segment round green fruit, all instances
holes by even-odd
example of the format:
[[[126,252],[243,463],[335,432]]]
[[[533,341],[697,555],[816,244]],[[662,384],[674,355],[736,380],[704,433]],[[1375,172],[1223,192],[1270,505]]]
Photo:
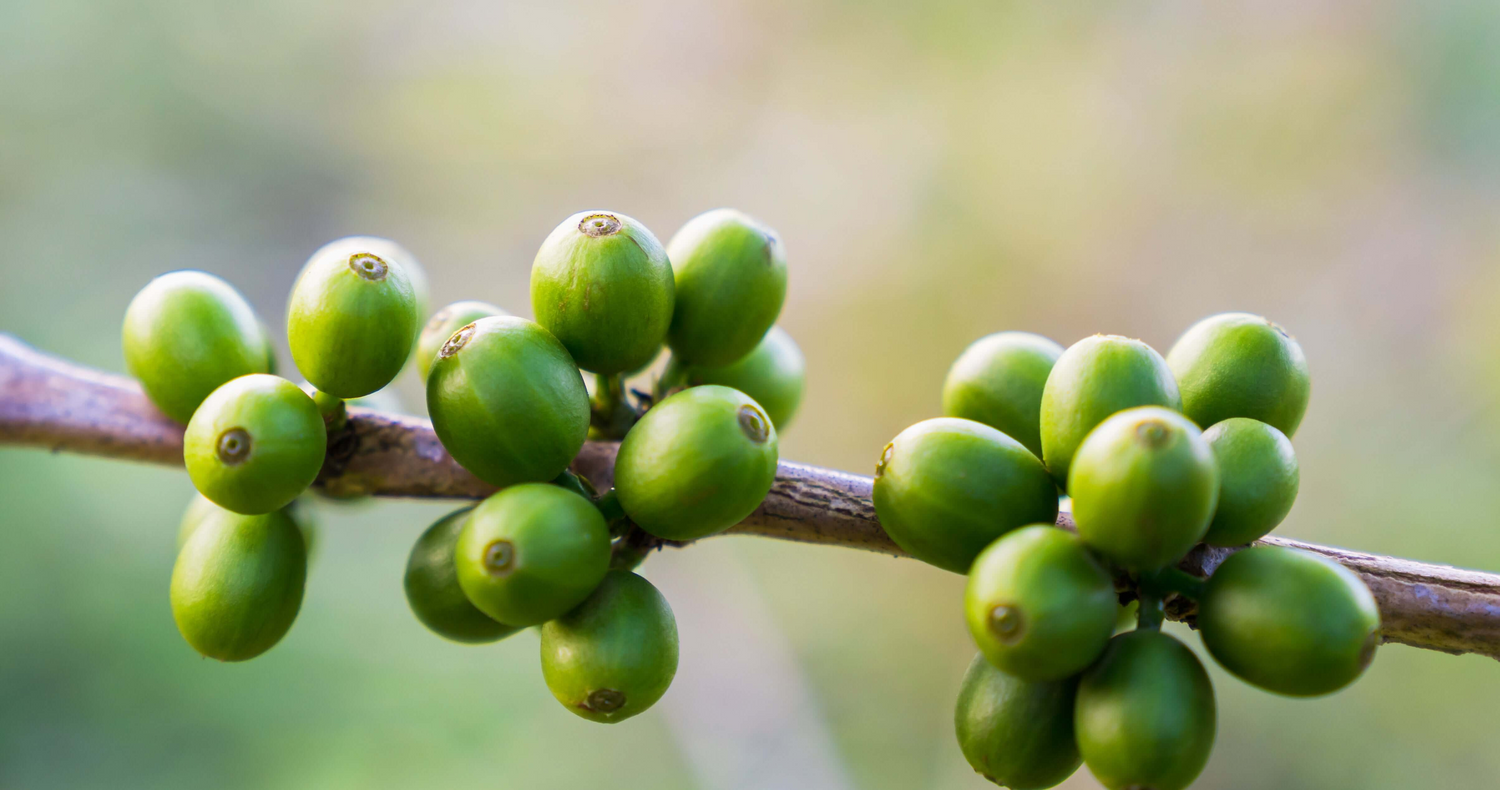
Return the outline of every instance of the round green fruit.
[[[475,607],[465,595],[458,581],[455,559],[455,547],[460,534],[473,508],[463,508],[438,520],[419,537],[409,557],[404,579],[404,589],[410,607],[419,621],[436,634],[452,641],[469,644],[490,643],[506,637],[522,629],[499,623]]]
[[[636,524],[652,535],[669,540],[693,540],[723,531],[749,516],[766,497],[775,479],[778,459],[777,433],[758,403],[736,389],[708,384],[677,393],[648,410],[622,441],[616,460],[614,483],[621,506]]]
[[[179,271],[158,276],[137,293],[127,309],[122,333],[125,362],[132,376],[138,379],[151,402],[172,420],[186,424],[202,401],[219,386],[239,376],[270,371],[269,342],[250,305],[232,286],[218,277],[199,271]]]
[[[1074,708],[1078,678],[1070,677],[1055,681],[1027,681],[990,666],[982,654],[975,656],[965,675],[956,706],[955,727],[962,752],[973,769],[995,784],[1015,790],[1036,790],[1053,787],[1068,778],[1082,763],[1074,733]]]
[[[942,398],[944,415],[977,421],[998,429],[1020,442],[1039,458],[1043,454],[1040,430],[1040,416],[1043,391],[1052,368],[1064,350],[1058,343],[1038,335],[1014,331],[992,334],[975,341],[954,362],[943,385]]]
[[[404,366],[415,342],[420,319],[418,298],[408,273],[397,258],[382,257],[363,242],[369,237],[356,237],[330,243],[313,254],[296,280],[288,307],[287,336],[296,367],[319,390],[345,400],[370,395],[392,381]]]
[[[737,210],[724,208],[707,211],[688,221],[670,240],[667,249],[676,281],[676,306],[667,340],[674,357],[689,366],[726,366],[746,356],[758,345],[779,315],[787,290],[787,267],[783,245],[774,231]]]
[[[543,243],[533,262],[530,282],[532,305],[536,320],[554,334],[568,350],[580,368],[608,376],[639,368],[653,360],[664,340],[674,309],[674,285],[671,265],[659,241],[642,223],[617,212],[591,211],[573,215],[556,227]]]
[[[1160,406],[1176,410],[1181,404],[1176,382],[1162,357],[1144,342],[1117,336],[1094,335],[1073,345],[1058,358],[1044,385],[1039,422],[1043,460],[1060,485],[1070,491],[1069,475],[1073,458],[1083,441],[1096,426],[1115,413],[1138,406]]]
[[[588,599],[572,611],[545,624],[541,630],[541,661],[545,682],[558,701],[575,715],[601,723],[617,723],[645,711],[664,695],[675,674],[679,655],[677,627],[670,607],[653,585],[633,573],[618,570],[609,572]]]
[[[507,315],[506,311],[488,303],[477,301],[460,301],[446,306],[431,316],[420,332],[415,353],[416,363],[421,380],[426,382],[434,361],[442,347],[453,334],[468,324],[486,317]]]
[[[954,417],[925,420],[906,429],[885,447],[876,469],[872,497],[882,527],[899,546],[913,556],[941,568],[960,573],[968,572],[976,556],[998,537],[1022,525],[1055,522],[1058,510],[1057,489],[1038,459],[1016,440],[987,425]]]
[[[554,484],[530,483],[509,487],[484,500],[466,519],[454,549],[454,564],[461,591],[481,612],[507,625],[522,627],[543,623],[576,607],[593,591],[610,567],[611,550],[609,530],[599,510],[585,498]]]
[[[1135,570],[1154,570],[1176,562],[1204,536],[1215,511],[1219,487],[1219,474],[1213,453],[1197,427],[1180,414],[1161,407],[1143,407],[1125,410],[1105,420],[1088,436],[1074,458],[1070,475],[1073,513],[1079,536],[1094,550],[1120,565]]]
[[[1306,358],[1299,344],[1284,329],[1262,317],[1244,313],[1225,313],[1206,318],[1189,329],[1171,349],[1166,360],[1181,387],[1182,412],[1203,427],[1236,417],[1246,417],[1270,424],[1291,438],[1301,421],[1310,399],[1310,380]]]
[[[306,575],[306,551],[302,534],[292,519],[282,512],[248,516],[217,509],[203,518],[180,550],[172,574],[170,596],[174,619],[185,640],[200,654],[223,661],[240,661],[254,658],[274,646],[292,626],[302,601]]]
[[[1275,546],[1256,546],[1232,554],[1210,577],[1205,595],[1199,602],[1197,621],[1205,645],[1219,663],[1242,680],[1272,692],[1301,697],[1329,694],[1350,684],[1360,676],[1372,660],[1379,641],[1380,619],[1376,602],[1366,585],[1352,572],[1337,563],[1311,553]]]
[[[690,387],[713,384],[734,388],[746,394],[760,405],[779,431],[785,430],[800,405],[805,385],[805,359],[792,337],[779,327],[773,326],[752,352],[740,360],[721,367],[695,367],[684,369],[674,357],[662,377],[669,380],[679,377]]]
[[[242,514],[263,514],[284,508],[311,485],[322,467],[327,447],[326,428],[313,399],[291,382],[264,373],[237,378],[215,390],[194,413],[184,436],[184,461],[196,490],[221,507]]]
[[[217,506],[201,494],[195,494],[187,507],[179,524],[176,542],[176,547],[179,552],[200,524],[217,512],[233,513]],[[301,531],[309,565],[316,552],[318,527],[307,497],[300,497],[280,511],[294,521]]]
[[[1138,630],[1114,637],[1099,662],[1083,674],[1076,694],[1075,733],[1082,758],[1099,782],[1112,790],[1147,788],[1154,790],[1182,790],[1192,784],[1206,764],[1216,736],[1216,705],[1211,681],[1195,655],[1177,639],[1158,631]]]
[[[1286,518],[1294,503],[1299,489],[1299,467],[1291,443],[1281,431],[1271,425],[1248,418],[1232,418],[1211,426],[1203,435],[1213,452],[1220,472],[1220,490],[1216,512],[1203,541],[1214,546],[1234,546],[1247,544],[1269,533]]]
[[[998,669],[1029,681],[1060,680],[1082,671],[1101,654],[1114,631],[1118,604],[1112,578],[1076,536],[1049,524],[1024,527],[1003,535],[979,554],[970,571],[964,603],[968,627],[983,656]]]
[[[539,324],[512,316],[482,318],[455,332],[437,354],[427,381],[427,406],[435,431],[447,450],[459,464],[484,481],[497,486],[550,481],[565,469],[586,441],[590,417],[588,394],[581,376],[562,344]]]

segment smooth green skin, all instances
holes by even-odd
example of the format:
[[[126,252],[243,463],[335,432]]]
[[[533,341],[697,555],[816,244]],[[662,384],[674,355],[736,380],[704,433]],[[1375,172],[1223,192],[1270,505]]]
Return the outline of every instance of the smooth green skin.
[[[436,359],[427,380],[427,406],[435,430],[442,443],[458,463],[484,481],[496,486],[549,481],[563,471],[582,447],[587,437],[590,417],[589,398],[581,374],[560,342],[539,324],[512,316],[496,316],[475,321],[473,334],[454,354]]]
[[[467,644],[482,644],[500,640],[523,629],[500,623],[482,612],[469,601],[459,584],[455,562],[455,551],[458,538],[473,508],[466,507],[444,516],[428,528],[417,540],[409,557],[404,578],[404,589],[409,606],[419,621],[434,633],[452,641]]]
[[[1373,595],[1354,573],[1334,562],[1309,553],[1281,547],[1257,546],[1232,554],[1209,579],[1206,593],[1199,603],[1197,623],[1205,645],[1220,664],[1240,679],[1266,690],[1285,695],[1303,697],[1330,694],[1356,681],[1372,660],[1379,641],[1380,617]]]
[[[203,403],[188,424],[184,439],[184,460],[191,479],[198,491],[221,507],[241,514],[261,514],[279,510],[293,501],[311,485],[321,469],[328,444],[324,423],[312,398],[291,382],[264,373],[237,378],[214,391]],[[221,434],[239,428],[250,434],[249,455],[237,463],[226,463],[218,454]]]
[[[433,314],[421,330],[414,355],[420,379],[426,381],[439,350],[457,330],[481,318],[508,314],[505,310],[488,303],[477,301],[461,301],[450,304]]]
[[[1166,360],[1180,387],[1183,413],[1203,427],[1236,417],[1253,418],[1272,425],[1289,437],[1293,436],[1306,411],[1310,396],[1310,380],[1306,358],[1299,344],[1284,329],[1262,317],[1244,313],[1226,313],[1208,317],[1187,330],[1169,352]]]
[[[680,391],[650,409],[623,439],[616,459],[614,483],[620,504],[635,523],[651,535],[670,540],[693,540],[722,532],[750,515],[765,498],[774,482],[778,459],[777,431],[754,400],[736,390],[714,384]],[[759,421],[749,427],[742,422],[742,411]]]
[[[302,535],[294,521],[283,512],[248,517],[219,509],[203,518],[179,552],[171,579],[170,596],[174,619],[185,640],[202,655],[224,661],[241,661],[256,657],[275,645],[290,629],[301,605],[306,577],[306,550]]]
[[[1220,490],[1217,507],[1203,542],[1216,546],[1236,546],[1248,544],[1268,534],[1286,518],[1298,494],[1300,477],[1299,468],[1291,442],[1276,427],[1248,418],[1232,418],[1211,426],[1203,435],[1213,452],[1220,470]]]
[[[1080,536],[1088,546],[1114,562],[1132,570],[1154,570],[1176,562],[1204,537],[1216,508],[1220,479],[1214,455],[1197,427],[1180,414],[1161,407],[1139,407],[1116,414],[1099,425],[1079,448],[1070,472],[1073,516]]]
[[[737,389],[754,399],[764,410],[778,430],[785,430],[800,405],[805,387],[805,358],[791,336],[779,327],[773,326],[751,353],[738,361],[722,367],[694,367],[683,370],[674,359],[662,376],[668,379],[680,374],[688,386],[715,384]]]
[[[993,783],[1015,790],[1036,790],[1053,787],[1070,777],[1082,763],[1074,733],[1074,709],[1078,677],[1070,677],[1055,681],[1027,681],[992,667],[981,653],[970,664],[960,689],[955,714],[955,729],[962,752],[973,769]]]
[[[1181,790],[1192,784],[1207,763],[1216,736],[1216,705],[1212,683],[1196,656],[1178,640],[1159,631],[1137,630],[1114,637],[1099,662],[1083,674],[1076,694],[1075,733],[1082,758],[1099,782],[1112,790],[1147,788],[1154,790]]]
[[[453,551],[458,583],[467,599],[484,614],[507,625],[519,627],[535,625],[562,615],[585,600],[608,571],[611,554],[610,535],[604,518],[588,499],[561,487],[542,483],[528,483],[506,488],[483,501],[465,520]],[[491,545],[503,541],[510,545],[510,559],[500,569],[486,562]]]
[[[708,211],[689,220],[669,241],[667,251],[675,277],[677,300],[667,341],[675,358],[690,366],[726,366],[748,355],[759,343],[778,318],[787,291],[787,268],[784,247],[775,231],[739,211],[723,208]]]
[[[1181,403],[1177,385],[1164,360],[1154,349],[1140,341],[1117,336],[1096,335],[1080,341],[1066,350],[1053,367],[1044,385],[1039,422],[1043,460],[1062,489],[1069,490],[1069,475],[1073,458],[1086,436],[1105,419],[1118,412],[1138,406],[1161,406],[1179,411]]]
[[[1059,344],[1043,336],[1022,332],[1001,332],[983,337],[969,346],[952,365],[943,384],[942,403],[944,415],[972,420],[989,425],[1016,439],[1039,457],[1043,455],[1040,427],[1041,401],[1049,374],[1064,350]]]
[[[611,570],[590,597],[574,610],[542,626],[540,653],[544,680],[557,700],[572,713],[598,723],[617,723],[645,711],[665,694],[676,672],[679,654],[678,636],[674,615],[665,599],[650,582],[628,571]],[[601,692],[622,695],[624,701],[612,710],[604,710],[590,702]]]
[[[537,321],[558,337],[581,369],[605,375],[641,368],[654,358],[664,339],[674,310],[674,286],[671,264],[659,241],[642,223],[618,212],[591,211],[578,213],[561,222],[544,241],[533,262],[530,283],[532,306]]]
[[[389,384],[403,368],[412,350],[421,321],[417,293],[400,258],[380,256],[361,236],[326,244],[309,259],[293,288],[288,308],[287,337],[296,367],[318,390],[348,400],[368,395]],[[350,263],[372,254],[386,264],[385,275],[372,279],[357,273]]]
[[[336,240],[325,247],[335,247],[352,251],[368,251],[386,260],[396,260],[406,272],[416,298],[419,317],[428,313],[430,301],[430,291],[429,280],[424,267],[408,249],[396,242],[386,238],[371,236],[351,236]],[[307,262],[299,272],[298,280],[308,267]]]
[[[901,432],[884,450],[874,478],[873,500],[882,528],[900,547],[918,559],[956,573],[966,573],[982,550],[1005,533],[1027,524],[1054,523],[1058,512],[1057,490],[1039,460],[1016,440],[991,427],[976,422],[954,418],[938,418],[920,422]]]
[[[218,277],[199,271],[178,271],[158,276],[136,294],[126,311],[121,341],[128,371],[140,381],[147,396],[158,409],[178,423],[187,423],[203,400],[218,387],[236,377],[270,371],[269,341],[250,305],[232,286]]]
[[[176,542],[176,547],[179,552],[200,524],[210,516],[219,512],[230,512],[216,505],[201,494],[195,494],[187,507],[179,524]],[[317,540],[317,525],[304,498],[300,498],[279,511],[291,518],[297,525],[302,533],[309,564],[316,552]]]
[[[1102,653],[1116,626],[1118,599],[1111,576],[1076,536],[1048,524],[1023,527],[1003,535],[979,554],[970,571],[965,597],[965,613],[971,634],[982,653],[995,667],[1028,681],[1060,680],[1082,671]]]

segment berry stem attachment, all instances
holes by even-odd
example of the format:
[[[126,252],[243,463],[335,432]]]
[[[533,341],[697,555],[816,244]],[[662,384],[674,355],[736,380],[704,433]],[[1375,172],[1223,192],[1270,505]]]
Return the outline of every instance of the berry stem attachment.
[[[600,373],[596,379],[597,384],[595,394],[591,402],[591,436],[595,438],[615,440],[623,439],[640,416],[629,400],[625,391],[623,374],[604,375]]]
[[[620,503],[615,489],[612,488],[595,500],[595,504],[606,520],[612,538],[622,537],[634,526]]]
[[[1143,591],[1150,590],[1161,599],[1173,594],[1195,601],[1201,600],[1206,588],[1206,581],[1187,573],[1176,567],[1167,567],[1156,571],[1140,574],[1139,585]]]
[[[319,390],[314,390],[312,397],[319,410],[327,429],[330,434],[343,430],[348,421],[347,408],[344,400],[328,394]]]
[[[1137,630],[1160,630],[1164,619],[1163,599],[1160,595],[1144,587],[1140,591],[1137,618]]]
[[[652,396],[654,401],[659,402],[667,397],[676,390],[683,388],[687,385],[687,369],[673,357],[669,357],[666,365],[654,384]]]

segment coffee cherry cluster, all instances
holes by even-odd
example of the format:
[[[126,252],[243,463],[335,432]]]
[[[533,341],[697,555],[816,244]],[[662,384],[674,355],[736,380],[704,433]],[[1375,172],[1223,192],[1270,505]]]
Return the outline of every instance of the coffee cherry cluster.
[[[1290,440],[1309,403],[1309,375],[1301,346],[1282,328],[1258,316],[1234,313],[1211,316],[1189,329],[1165,358],[1141,341],[1098,334],[1065,349],[1044,337],[1011,331],[975,341],[953,365],[942,390],[945,417],[916,423],[887,444],[877,466],[873,497],[881,523],[895,543],[920,560],[968,575],[964,615],[979,650],[962,684],[954,720],[961,749],[974,769],[999,785],[1019,789],[1053,787],[1084,763],[1106,787],[1175,790],[1189,786],[1205,766],[1215,738],[1216,704],[1210,679],[1192,650],[1160,629],[1165,602],[1190,615],[1210,655],[1236,677],[1268,691],[1291,696],[1327,695],[1353,682],[1370,663],[1379,640],[1379,615],[1371,593],[1352,571],[1314,554],[1262,544],[1232,553],[1206,581],[1176,567],[1194,546],[1240,547],[1267,535],[1287,516],[1298,493],[1299,471]],[[1135,629],[1116,634],[1121,599],[1139,602]],[[1070,508],[1077,534],[1056,527],[1059,508]]]
[[[492,643],[533,625],[540,628],[543,678],[561,704],[584,719],[614,723],[646,710],[665,693],[677,669],[678,635],[671,609],[656,588],[632,571],[650,550],[666,541],[690,541],[726,530],[756,509],[772,487],[778,461],[778,435],[797,410],[804,382],[802,353],[776,322],[786,294],[786,260],[776,233],[738,211],[720,209],[693,218],[665,248],[643,224],[618,212],[584,212],[568,218],[546,237],[531,267],[533,322],[483,301],[462,301],[439,310],[424,324],[427,280],[414,256],[392,241],[371,237],[342,238],[314,252],[296,279],[287,306],[287,337],[303,386],[278,376],[264,327],[234,287],[203,272],[173,272],[148,283],[126,311],[125,359],[153,404],[186,426],[183,457],[199,496],[184,515],[170,593],[175,620],[186,641],[201,654],[225,661],[252,659],[274,646],[290,629],[302,602],[311,535],[299,502],[322,471],[329,441],[350,430],[345,404],[376,395],[415,360],[435,433],[451,456],[475,477],[501,490],[478,504],[443,516],[419,537],[407,561],[404,586],[413,613],[428,629],[456,643]],[[620,440],[612,487],[602,494],[568,467],[588,438]],[[671,355],[647,391],[627,390],[626,379],[650,367],[665,346]],[[582,371],[598,377],[591,397]]]

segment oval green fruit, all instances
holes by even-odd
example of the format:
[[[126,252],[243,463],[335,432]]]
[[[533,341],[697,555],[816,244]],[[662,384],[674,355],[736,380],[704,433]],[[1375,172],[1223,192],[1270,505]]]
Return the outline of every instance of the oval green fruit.
[[[484,500],[465,520],[453,553],[458,582],[465,596],[482,612],[501,623],[521,627],[535,625],[557,617],[581,603],[593,591],[608,570],[611,554],[609,529],[598,509],[585,498],[556,485],[529,483],[509,487]]]
[[[432,315],[420,332],[415,353],[415,358],[420,378],[425,383],[435,359],[442,347],[453,334],[468,324],[486,317],[508,315],[506,311],[491,304],[479,301],[460,301],[448,305]]]
[[[1203,435],[1213,452],[1220,472],[1220,489],[1217,508],[1203,542],[1217,546],[1234,546],[1247,544],[1269,533],[1285,519],[1294,504],[1299,489],[1300,473],[1293,447],[1285,435],[1275,427],[1249,418],[1232,418],[1211,426]]]
[[[172,574],[170,593],[173,616],[182,635],[199,654],[223,661],[243,661],[258,656],[276,644],[292,626],[302,601],[306,575],[306,551],[299,527],[283,512],[246,516],[219,509],[203,518],[180,550]]]
[[[242,514],[265,514],[285,507],[310,486],[322,468],[327,446],[326,428],[313,399],[291,382],[264,373],[237,378],[214,391],[202,404],[188,424],[184,439],[184,461],[196,490],[221,507]]]
[[[705,212],[688,221],[671,239],[667,248],[676,282],[676,306],[667,340],[674,357],[689,366],[726,366],[746,356],[758,345],[779,315],[787,290],[787,268],[783,244],[773,230],[737,210],[722,208]]]
[[[203,400],[222,384],[243,375],[269,372],[269,342],[250,305],[232,286],[218,277],[199,271],[177,271],[156,277],[134,296],[127,309],[122,332],[123,350],[128,371],[140,381],[147,396],[158,409],[178,423],[186,423]]]
[[[1178,388],[1164,360],[1154,349],[1140,341],[1117,336],[1096,335],[1080,341],[1065,351],[1055,364],[1044,385],[1039,422],[1043,461],[1062,487],[1069,489],[1068,477],[1073,457],[1087,435],[1109,416],[1126,409],[1142,406],[1160,406],[1178,410],[1181,404]]]
[[[1246,417],[1270,424],[1291,438],[1301,421],[1310,399],[1310,380],[1306,358],[1298,342],[1279,326],[1262,317],[1244,313],[1228,313],[1207,317],[1186,331],[1169,352],[1167,361],[1181,389],[1182,412],[1203,427],[1236,417]]]
[[[982,654],[997,668],[1028,681],[1060,680],[1082,671],[1101,654],[1114,631],[1119,601],[1110,575],[1076,536],[1048,524],[1023,527],[1001,536],[978,555],[970,572],[965,598],[966,618],[972,635]]]
[[[1180,414],[1161,407],[1143,407],[1125,410],[1104,421],[1088,436],[1074,458],[1070,475],[1073,513],[1079,536],[1094,550],[1122,566],[1135,570],[1154,570],[1176,562],[1204,537],[1215,510],[1219,487],[1219,474],[1213,453],[1197,427]]]
[[[581,376],[562,344],[538,324],[512,316],[498,316],[476,320],[455,333],[438,353],[427,380],[427,405],[436,433],[454,460],[484,481],[496,486],[550,481],[565,469],[586,441],[590,417],[588,394]]]
[[[1042,396],[1050,372],[1064,350],[1060,345],[1047,338],[1030,333],[1009,331],[992,334],[975,341],[953,363],[942,386],[943,415],[973,420],[993,427],[1014,438],[1040,458],[1043,454],[1040,430],[1040,419]]]
[[[651,408],[624,438],[617,455],[614,482],[619,501],[627,514],[647,533],[669,540],[693,540],[723,531],[749,516],[763,501],[775,480],[778,458],[776,429],[756,402],[736,389],[708,384],[679,392]]]
[[[418,538],[409,556],[404,578],[404,589],[410,608],[420,622],[437,635],[459,643],[474,644],[495,642],[522,629],[503,624],[486,615],[471,603],[459,585],[455,560],[455,549],[458,538],[473,508],[463,508],[439,519]]]
[[[187,507],[179,524],[176,542],[176,547],[179,552],[200,524],[213,514],[220,512],[230,512],[218,506],[201,494],[195,494]],[[302,533],[309,564],[315,552],[317,534],[317,526],[304,498],[299,498],[281,511],[296,523]]]
[[[1320,556],[1283,547],[1256,546],[1232,554],[1210,577],[1205,595],[1199,602],[1197,621],[1205,645],[1219,663],[1242,680],[1275,693],[1302,697],[1329,694],[1350,684],[1360,676],[1372,660],[1380,638],[1380,616],[1375,600],[1367,587],[1351,570]]]
[[[1182,790],[1192,784],[1207,763],[1216,736],[1216,705],[1211,681],[1195,655],[1177,639],[1158,631],[1140,630],[1114,636],[1100,661],[1083,675],[1078,687],[1075,711],[1075,733],[1082,758],[1099,782],[1112,790],[1147,788],[1154,790]]]
[[[617,212],[593,211],[574,214],[556,227],[543,243],[533,262],[530,282],[532,305],[536,320],[560,340],[579,367],[605,376],[643,367],[655,357],[665,337],[674,309],[674,286],[671,263],[657,238],[639,221]]]
[[[653,585],[631,572],[616,570],[609,573],[585,602],[575,609],[542,626],[540,654],[545,681],[556,699],[568,710],[581,717],[601,723],[617,723],[645,711],[665,694],[677,669],[679,651],[677,627],[671,609]]]
[[[1016,440],[987,425],[955,418],[941,418],[922,421],[906,429],[887,445],[877,466],[872,497],[882,527],[895,542],[914,557],[952,572],[967,573],[976,556],[998,537],[1022,525],[1055,522],[1058,510],[1057,489],[1039,460]]]
[[[366,243],[368,236],[335,241],[314,252],[295,282],[288,307],[287,335],[294,362],[301,373],[319,390],[343,399],[363,397],[383,388],[399,374],[412,350],[420,320],[418,299],[408,272],[397,258],[380,256]]]
[[[805,359],[791,336],[779,327],[773,326],[750,354],[735,362],[721,367],[702,367],[682,368],[676,359],[672,359],[662,377],[669,380],[679,377],[690,387],[713,384],[730,387],[746,394],[762,407],[779,432],[785,429],[800,405],[805,385]]]
[[[955,712],[955,728],[962,752],[973,769],[993,783],[1015,790],[1038,790],[1055,786],[1069,777],[1082,763],[1074,733],[1074,713],[1077,676],[1054,681],[1027,681],[996,669],[981,654],[975,656],[964,677]]]

